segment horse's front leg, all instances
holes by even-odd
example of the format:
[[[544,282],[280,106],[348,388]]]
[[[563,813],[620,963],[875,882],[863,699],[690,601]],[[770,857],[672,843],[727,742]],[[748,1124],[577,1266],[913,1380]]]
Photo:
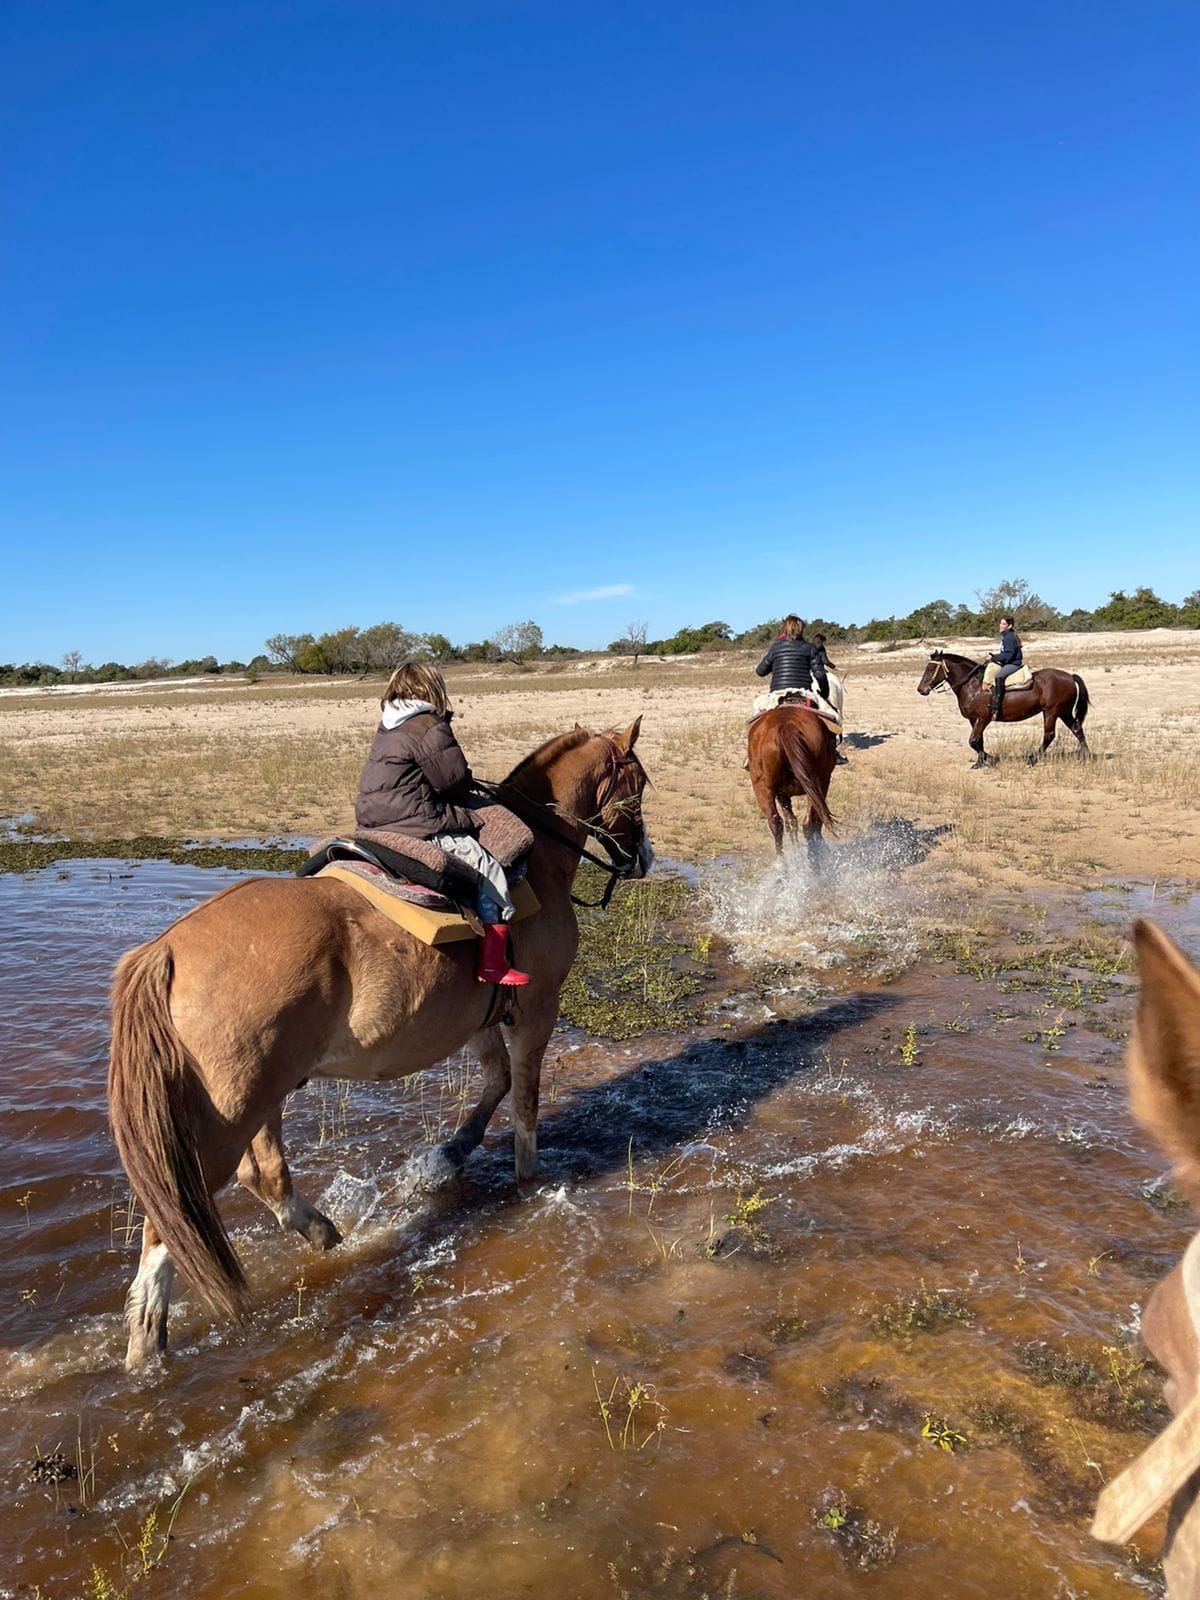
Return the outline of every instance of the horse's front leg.
[[[538,1165],[537,1134],[541,1068],[546,1048],[557,1020],[559,996],[556,989],[548,998],[542,998],[525,1009],[526,1003],[523,998],[518,1022],[510,1034],[512,1066],[512,1111],[515,1177],[519,1183],[536,1177]]]
[[[985,752],[983,738],[984,730],[990,721],[990,714],[985,714],[973,720],[969,742],[970,748],[976,752],[976,759],[972,766],[972,770],[984,768],[988,765],[990,759]]]

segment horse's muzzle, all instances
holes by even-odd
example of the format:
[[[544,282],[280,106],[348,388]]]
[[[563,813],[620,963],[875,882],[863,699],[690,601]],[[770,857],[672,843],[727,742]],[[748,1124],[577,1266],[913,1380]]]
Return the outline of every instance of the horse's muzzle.
[[[648,837],[644,833],[637,846],[636,856],[622,876],[632,879],[643,879],[649,874],[654,860],[654,851]]]

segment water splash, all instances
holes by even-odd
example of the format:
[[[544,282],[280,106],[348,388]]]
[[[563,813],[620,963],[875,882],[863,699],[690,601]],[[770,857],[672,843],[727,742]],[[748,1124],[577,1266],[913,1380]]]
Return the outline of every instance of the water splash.
[[[853,965],[883,976],[903,970],[919,953],[915,922],[917,900],[900,875],[900,869],[922,858],[924,838],[907,824],[876,827],[844,844],[829,848],[815,865],[803,848],[790,850],[778,861],[740,860],[716,863],[701,880],[700,894],[713,930],[730,943],[738,959],[751,967],[782,960],[824,970]]]

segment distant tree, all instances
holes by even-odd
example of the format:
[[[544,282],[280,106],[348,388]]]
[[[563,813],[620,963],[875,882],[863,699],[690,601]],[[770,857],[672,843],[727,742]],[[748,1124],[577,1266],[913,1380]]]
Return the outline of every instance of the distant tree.
[[[76,649],[65,653],[62,658],[62,665],[70,675],[72,682],[76,682],[83,660],[81,652]]]
[[[1092,611],[1076,608],[1067,615],[1059,619],[1059,625],[1065,632],[1087,632],[1096,630],[1095,616]]]
[[[495,648],[497,660],[506,660],[518,665],[522,665],[538,656],[542,651],[543,637],[541,628],[532,620],[521,623],[510,624],[497,630],[490,641]]]
[[[448,637],[440,633],[432,633],[425,636],[424,643],[425,649],[431,658],[436,662],[447,662],[456,658],[459,654]]]
[[[425,654],[426,641],[393,622],[381,622],[364,629],[358,637],[357,651],[365,670],[391,672],[405,659],[416,654]]]
[[[248,670],[247,664],[235,659],[231,659],[223,664],[219,670],[224,675],[236,675],[244,673]]]
[[[583,653],[577,647],[564,645],[558,643],[542,647],[541,656],[545,658],[550,657],[556,658],[571,657],[577,657]]]
[[[492,640],[471,642],[462,647],[459,653],[464,661],[469,663],[490,662],[499,659],[496,645]]]
[[[1097,627],[1122,630],[1127,629],[1139,630],[1170,626],[1178,620],[1178,608],[1160,598],[1150,587],[1139,587],[1131,596],[1120,590],[1113,592],[1105,605],[1096,608],[1093,614]]]
[[[131,676],[138,680],[150,680],[163,677],[168,674],[171,664],[171,658],[167,657],[161,658],[150,657],[142,662],[135,665],[130,671]]]
[[[267,655],[260,653],[252,658],[245,668],[246,671],[257,674],[268,670],[272,664]]]
[[[648,632],[648,623],[643,620],[636,620],[628,623],[623,634],[608,646],[610,653],[633,657],[633,666],[637,666],[640,655],[646,651]]]
[[[293,672],[303,671],[299,661],[306,648],[314,644],[314,639],[311,633],[291,635],[281,633],[268,638],[263,645],[271,661]]]
[[[977,593],[981,618],[991,627],[995,627],[1001,615],[1013,615],[1018,630],[1045,628],[1053,624],[1057,617],[1056,609],[1035,593],[1024,578],[1001,581],[991,589]]]

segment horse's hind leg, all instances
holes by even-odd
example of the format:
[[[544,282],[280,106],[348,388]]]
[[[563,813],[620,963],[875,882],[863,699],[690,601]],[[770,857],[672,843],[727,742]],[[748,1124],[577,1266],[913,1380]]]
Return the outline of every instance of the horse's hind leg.
[[[509,1053],[500,1026],[481,1029],[469,1042],[468,1047],[483,1067],[484,1079],[480,1099],[473,1110],[441,1150],[457,1169],[481,1143],[492,1116],[511,1088],[512,1070]]]
[[[153,1355],[163,1354],[167,1347],[167,1323],[175,1268],[164,1246],[148,1219],[143,1222],[141,1254],[138,1271],[127,1294],[125,1305],[125,1318],[128,1331],[128,1340],[125,1366],[132,1371]]]
[[[1078,721],[1064,712],[1061,717],[1077,740],[1081,759],[1086,760],[1091,757],[1090,747],[1088,746],[1082,723]]]
[[[402,1193],[410,1195],[437,1189],[457,1176],[469,1155],[480,1145],[492,1117],[511,1087],[512,1073],[509,1053],[499,1026],[483,1028],[468,1041],[468,1047],[482,1066],[484,1075],[483,1086],[479,1101],[450,1139],[443,1144],[420,1152],[406,1165],[400,1180]]]
[[[1056,725],[1059,714],[1056,710],[1048,708],[1043,711],[1044,734],[1040,750],[1031,754],[1028,759],[1030,766],[1035,765],[1046,752],[1054,741],[1056,733]]]
[[[341,1242],[342,1236],[332,1222],[295,1191],[285,1157],[282,1142],[282,1107],[278,1107],[256,1135],[242,1157],[237,1172],[239,1182],[266,1205],[275,1215],[281,1228],[294,1230],[321,1249],[329,1249]]]
[[[798,843],[799,827],[798,821],[793,810],[791,797],[780,797],[777,803],[782,814],[782,819],[792,844]]]

